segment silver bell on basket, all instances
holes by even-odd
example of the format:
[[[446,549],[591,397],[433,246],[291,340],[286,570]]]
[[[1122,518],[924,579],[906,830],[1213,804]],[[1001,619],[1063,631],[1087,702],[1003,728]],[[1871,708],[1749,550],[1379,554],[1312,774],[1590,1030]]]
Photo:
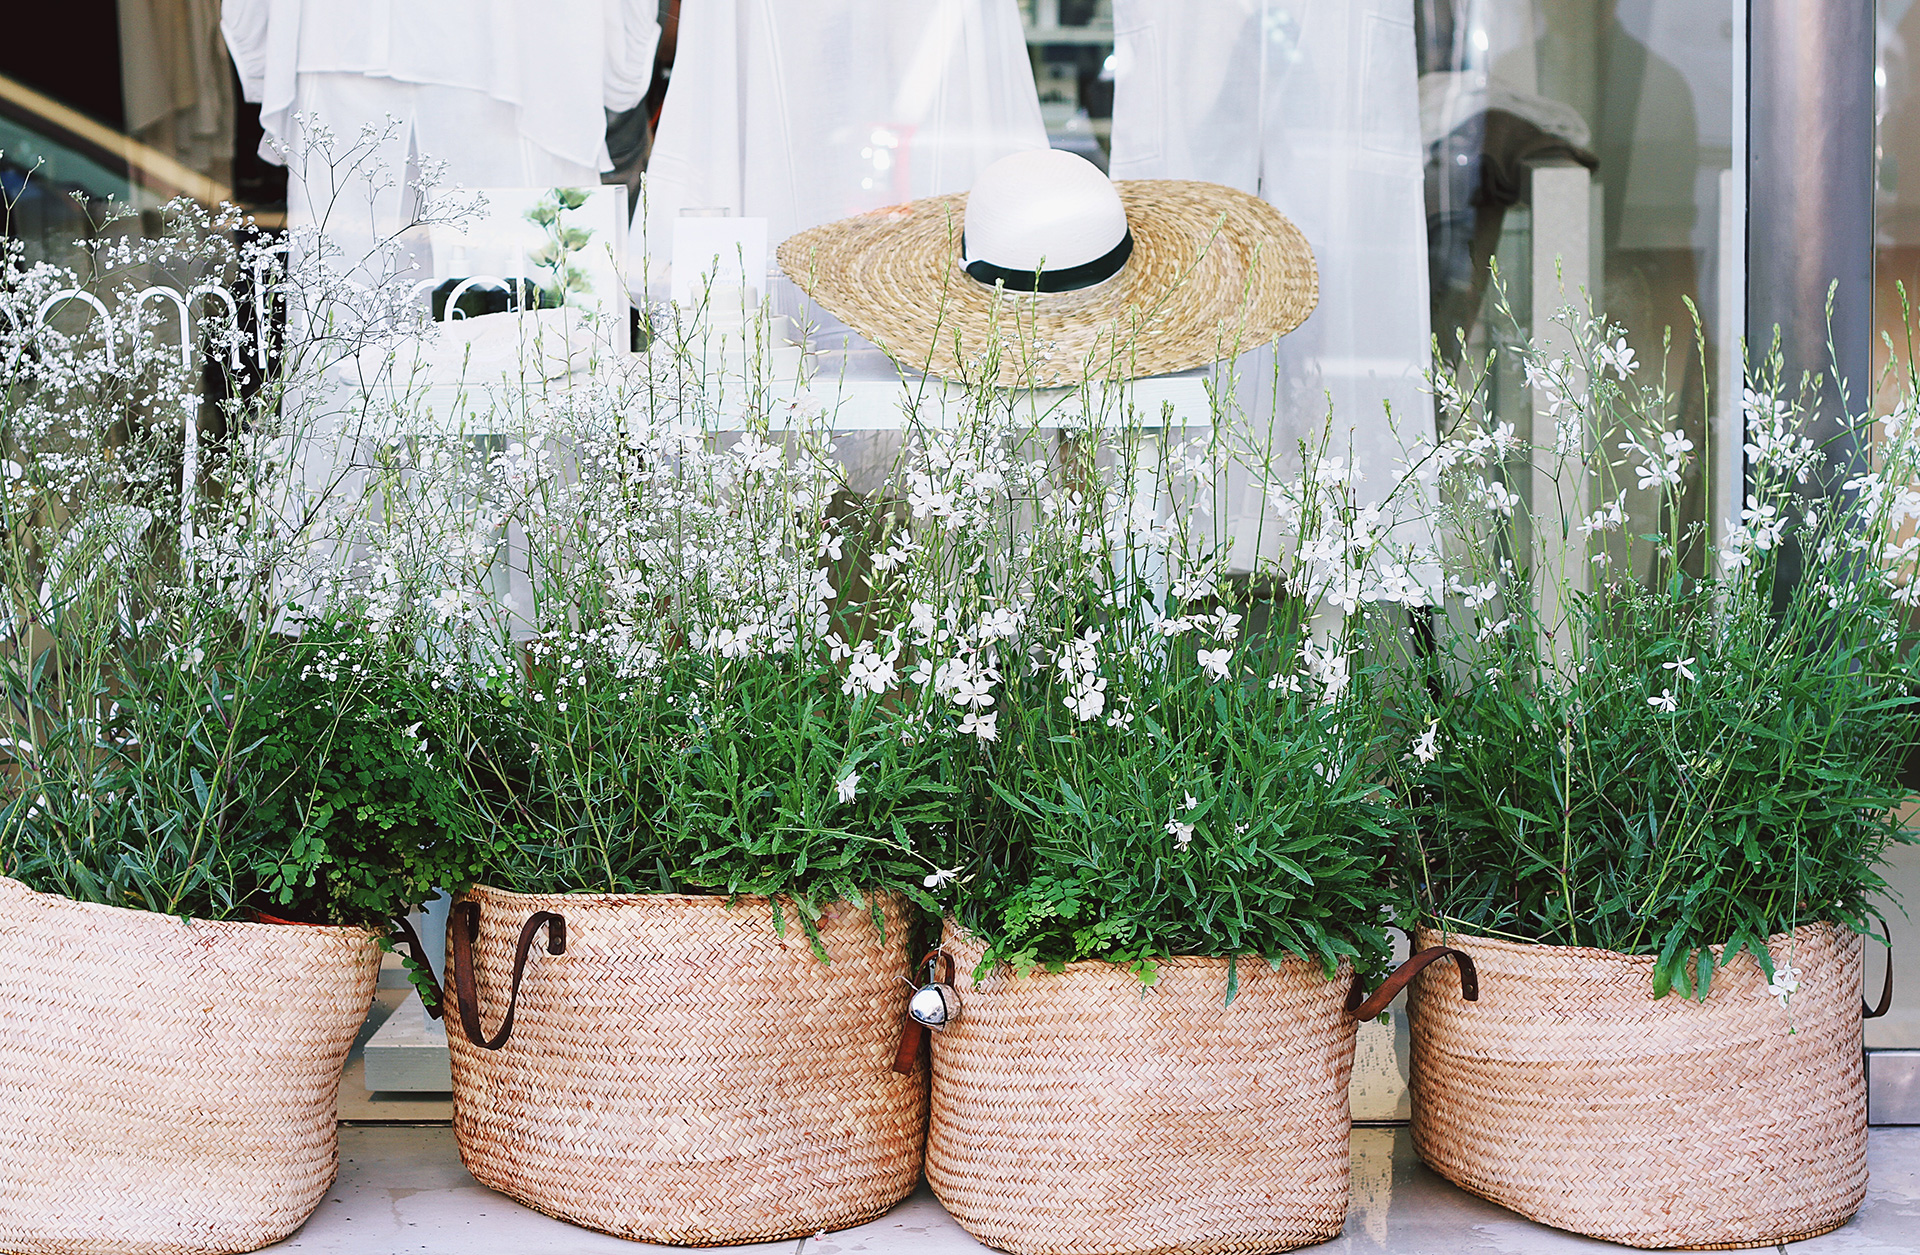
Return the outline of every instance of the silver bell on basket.
[[[961,1010],[959,998],[951,983],[953,976],[953,962],[952,957],[937,949],[926,958],[927,982],[916,990],[910,1000],[908,1010],[910,1017],[919,1024],[938,1031],[958,1019]],[[940,970],[944,963],[944,980]]]
[[[909,1004],[909,1014],[917,1023],[935,1029],[941,1029],[957,1018],[960,1010],[958,998],[951,986],[937,982],[922,986],[913,995]]]

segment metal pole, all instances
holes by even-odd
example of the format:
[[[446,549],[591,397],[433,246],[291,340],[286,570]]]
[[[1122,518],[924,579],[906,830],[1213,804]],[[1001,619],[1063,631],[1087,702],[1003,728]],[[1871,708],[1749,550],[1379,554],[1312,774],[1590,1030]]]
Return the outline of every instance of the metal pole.
[[[1771,348],[1777,327],[1786,366],[1783,382],[1792,391],[1806,372],[1820,380],[1817,424],[1810,434],[1829,449],[1825,492],[1835,492],[1861,452],[1841,438],[1846,410],[1859,414],[1870,406],[1874,259],[1873,185],[1875,0],[1748,0],[1747,169],[1748,188],[1746,333],[1750,356],[1756,363]]]

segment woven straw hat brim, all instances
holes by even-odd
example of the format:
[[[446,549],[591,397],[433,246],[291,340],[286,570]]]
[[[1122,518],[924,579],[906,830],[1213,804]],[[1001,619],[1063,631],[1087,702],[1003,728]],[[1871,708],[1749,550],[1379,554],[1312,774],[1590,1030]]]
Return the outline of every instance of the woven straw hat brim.
[[[1116,183],[1135,242],[1130,258],[1111,279],[1083,290],[1050,294],[1008,293],[977,281],[960,264],[966,193],[928,198],[802,231],[779,245],[778,260],[789,277],[823,307],[907,366],[942,378],[1014,386],[1063,386],[1091,379],[1117,380],[1169,373],[1203,366],[1271,341],[1301,325],[1318,301],[1317,273],[1310,245],[1291,221],[1261,199],[1219,184],[1176,180],[1136,180]]]

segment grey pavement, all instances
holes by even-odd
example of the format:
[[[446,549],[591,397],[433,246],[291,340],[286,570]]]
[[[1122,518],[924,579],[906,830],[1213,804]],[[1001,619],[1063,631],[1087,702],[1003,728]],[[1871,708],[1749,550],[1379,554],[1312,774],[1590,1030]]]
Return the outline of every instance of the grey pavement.
[[[456,1255],[592,1255],[670,1250],[598,1234],[531,1211],[477,1184],[461,1166],[450,1127],[346,1127],[341,1130],[341,1173],[332,1191],[303,1229],[270,1251],[358,1255],[412,1252]],[[1343,1235],[1311,1250],[1336,1255],[1390,1252],[1394,1255],[1547,1255],[1628,1249],[1542,1227],[1452,1187],[1417,1161],[1404,1128],[1354,1129],[1352,1203]],[[1920,1250],[1920,1128],[1875,1128],[1869,1136],[1869,1195],[1859,1215],[1840,1231],[1783,1248],[1795,1255],[1913,1255]],[[915,1194],[881,1218],[855,1228],[802,1240],[733,1248],[706,1248],[770,1255],[959,1255],[987,1250],[949,1218],[924,1183]]]

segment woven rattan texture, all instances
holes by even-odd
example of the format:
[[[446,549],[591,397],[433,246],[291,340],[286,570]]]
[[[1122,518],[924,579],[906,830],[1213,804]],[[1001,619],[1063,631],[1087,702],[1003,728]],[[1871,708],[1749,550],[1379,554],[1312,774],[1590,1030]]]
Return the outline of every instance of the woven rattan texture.
[[[1013,387],[1071,385],[1090,379],[1125,379],[1175,372],[1209,364],[1282,336],[1303,322],[1318,301],[1317,273],[1310,247],[1293,223],[1257,197],[1217,184],[1175,180],[1141,180],[1116,183],[1136,242],[1129,260],[1112,279],[1083,291],[1038,295],[1001,293],[969,276],[959,265],[966,194],[929,198],[799,232],[780,245],[777,256],[785,272],[822,306],[907,366],[943,378]]]
[[[1767,1246],[1830,1229],[1850,1217],[1865,1197],[1867,1136],[1862,1051],[1860,939],[1838,926],[1815,923],[1769,942],[1776,961],[1790,957],[1801,981],[1788,1009],[1770,995],[1758,964],[1746,954],[1713,975],[1706,1001],[1650,997],[1653,958],[1450,935],[1444,941],[1471,953],[1479,969],[1480,1001],[1468,1004],[1435,967],[1410,990],[1413,1140],[1423,1161],[1456,1184],[1544,1224],[1642,1248]],[[1418,945],[1437,944],[1440,935],[1422,931]]]
[[[1349,1085],[1356,1029],[1343,1010],[1348,974],[1327,982],[1316,965],[1242,960],[1235,1002],[1226,1007],[1227,961],[1181,958],[1163,962],[1151,993],[1126,967],[1090,961],[1016,978],[1002,969],[973,982],[980,946],[949,927],[946,949],[954,956],[961,1014],[933,1043],[933,1111],[926,1158],[929,1181],[947,1210],[975,1238],[1016,1255],[1105,1255],[1123,1252],[1274,1252],[1323,1241],[1342,1231],[1349,1194]]]
[[[672,1244],[711,1245],[789,1238],[852,1225],[879,1215],[912,1191],[919,1176],[927,1110],[926,1072],[905,1078],[890,1071],[911,991],[907,912],[901,899],[884,898],[885,940],[863,910],[841,902],[819,925],[832,964],[819,963],[790,911],[784,938],[776,933],[768,900],[672,895],[519,895],[477,886],[468,896],[482,909],[475,963],[487,1031],[504,1015],[517,930],[534,910],[552,910],[566,917],[567,952],[555,957],[538,945],[527,969],[512,1037],[497,1053],[480,1050],[450,1026],[456,1134],[464,1162],[478,1180],[549,1215],[623,1237]]]
[[[195,920],[71,901],[0,880],[0,1251],[53,1255],[177,1255],[254,1250],[292,1233],[323,1198],[337,1170],[336,1101],[346,1057],[371,1004],[379,966],[378,940],[365,930]]]

